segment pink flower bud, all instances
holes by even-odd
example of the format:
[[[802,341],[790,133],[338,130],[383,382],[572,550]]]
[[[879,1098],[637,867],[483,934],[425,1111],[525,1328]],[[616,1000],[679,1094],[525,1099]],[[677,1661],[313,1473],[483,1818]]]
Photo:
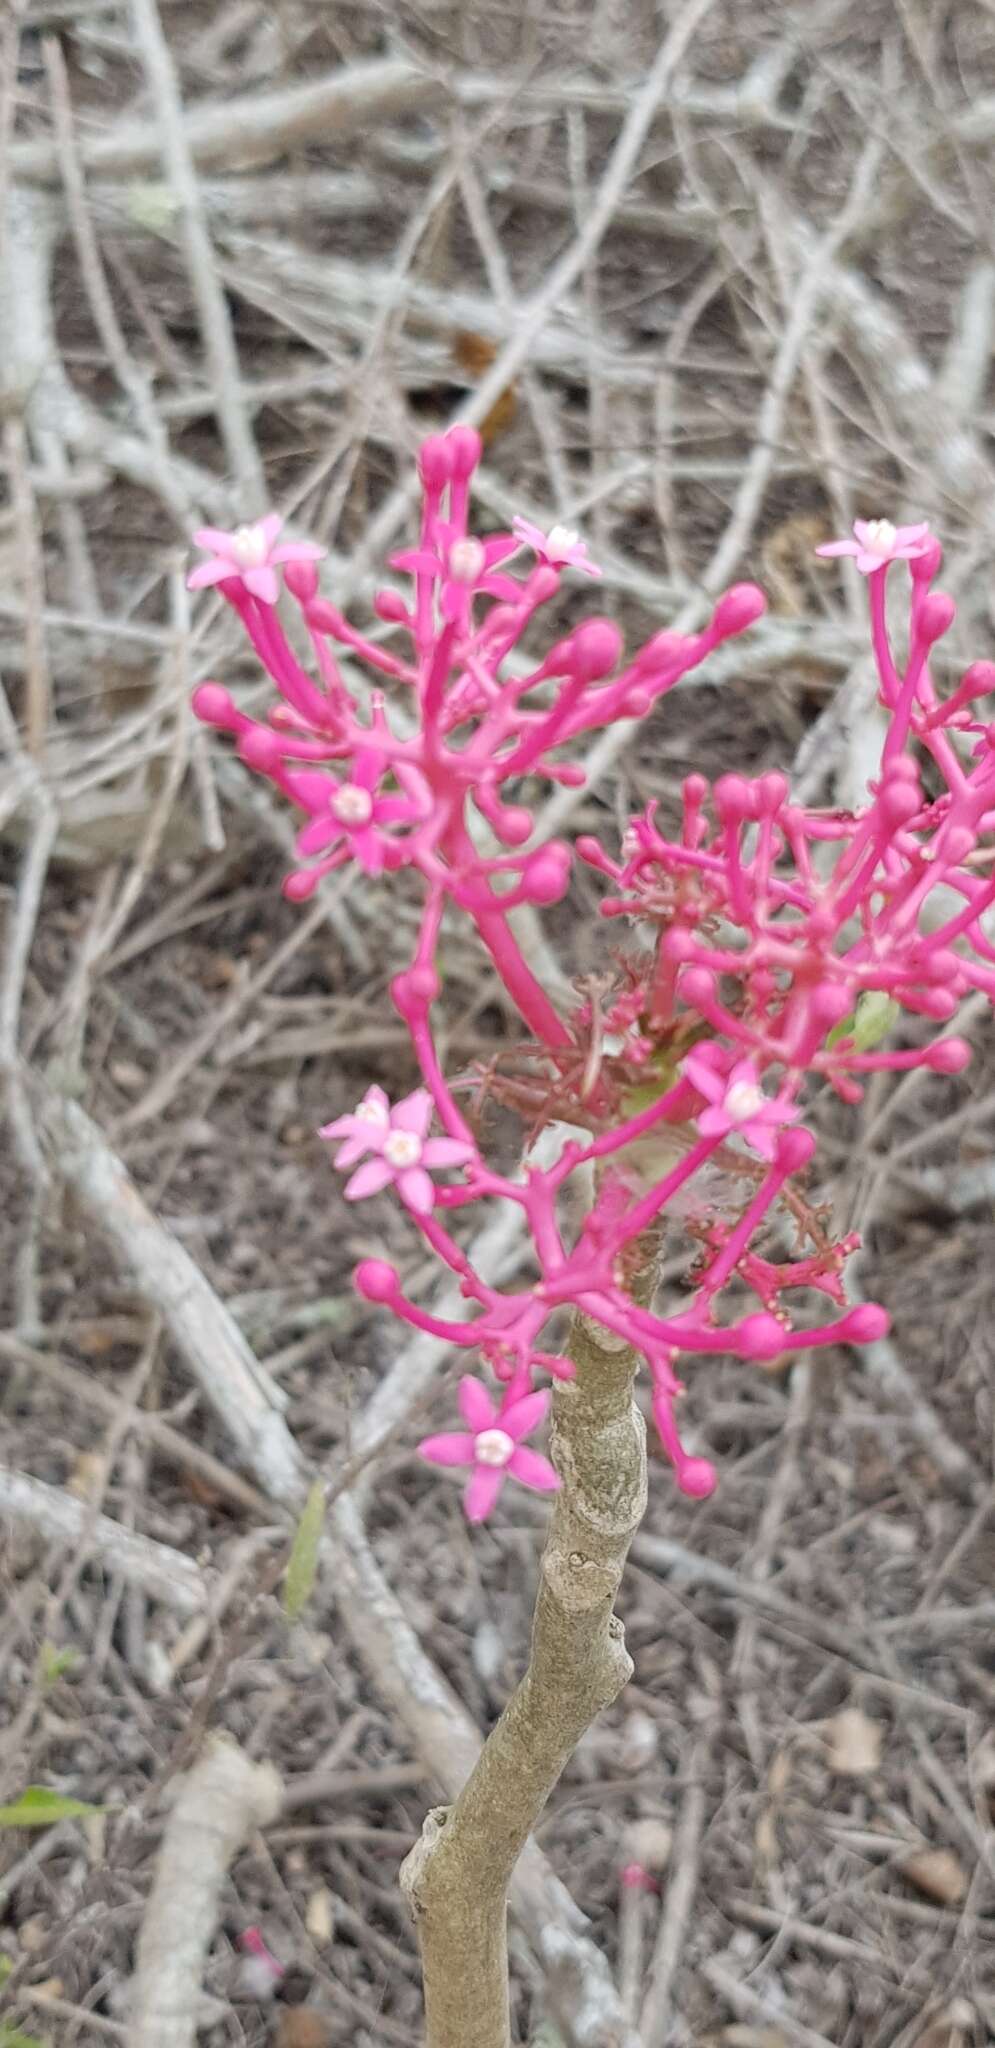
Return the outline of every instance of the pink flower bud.
[[[263,726],[252,726],[240,734],[237,744],[237,753],[242,760],[258,772],[270,772],[280,764],[282,757],[280,742],[276,735]]]
[[[842,1021],[850,1012],[853,1006],[852,996],[845,987],[834,983],[822,982],[813,990],[809,1005],[813,1015],[826,1030]]]
[[[716,978],[712,971],[704,967],[696,966],[688,969],[681,982],[681,990],[687,1001],[694,1007],[709,1005],[714,1001],[716,993]]]
[[[714,1466],[706,1458],[686,1457],[675,1469],[675,1478],[679,1491],[691,1498],[704,1499],[713,1494],[718,1482],[718,1476]]]
[[[282,886],[282,893],[288,901],[299,903],[309,900],[316,888],[321,877],[316,870],[298,870],[288,875],[284,880]]]
[[[623,1888],[630,1890],[655,1891],[659,1889],[656,1881],[641,1863],[631,1862],[620,1868],[619,1881]]]
[[[238,714],[230,693],[222,686],[214,682],[204,682],[195,689],[192,696],[192,708],[199,719],[208,724],[223,730],[237,730]]]
[[[451,459],[449,443],[442,435],[427,437],[421,445],[418,455],[418,467],[422,483],[431,489],[439,490],[448,480],[451,473]]]
[[[518,806],[506,806],[496,811],[491,821],[494,831],[504,845],[515,847],[524,844],[530,836],[533,829],[534,820],[532,815],[526,808]]]
[[[910,560],[909,565],[911,576],[917,582],[930,582],[938,572],[942,563],[943,551],[939,542],[930,537],[920,554]]]
[[[757,788],[763,810],[771,814],[776,814],[783,806],[789,796],[789,785],[786,777],[778,772],[769,772],[760,778]]]
[[[960,683],[957,694],[974,697],[986,695],[995,691],[995,663],[985,660],[979,660],[968,667]]]
[[[867,1343],[876,1342],[886,1335],[890,1326],[890,1319],[885,1309],[876,1303],[863,1303],[851,1310],[845,1319],[847,1340],[853,1343]]]
[[[878,807],[884,821],[890,828],[894,829],[909,821],[921,809],[922,799],[920,790],[907,779],[890,777],[883,783],[878,799]]]
[[[932,1070],[940,1074],[953,1075],[963,1071],[970,1062],[972,1055],[971,1046],[963,1039],[956,1036],[938,1041],[926,1049],[925,1064]]]
[[[740,633],[755,622],[767,611],[767,601],[765,595],[758,586],[748,583],[742,583],[731,587],[718,601],[712,618],[712,630],[719,639]]]
[[[938,1022],[945,1022],[954,1014],[958,1006],[958,997],[946,988],[934,988],[922,991],[914,998],[906,998],[907,1006],[914,1009]]]
[[[406,603],[400,593],[388,588],[377,590],[373,600],[373,608],[377,616],[386,623],[406,624],[410,617]]]
[[[762,1311],[744,1318],[735,1330],[735,1353],[743,1358],[758,1361],[778,1356],[786,1347],[789,1341],[789,1334],[774,1315]]]
[[[363,1298],[373,1303],[388,1304],[398,1295],[400,1285],[399,1277],[395,1268],[385,1261],[371,1258],[361,1261],[353,1273],[353,1285]]]
[[[539,563],[534,569],[529,579],[533,595],[541,602],[545,602],[555,594],[560,582],[560,574],[551,564]]]
[[[597,679],[611,672],[618,662],[622,647],[622,634],[613,622],[603,618],[595,618],[588,621],[577,630],[572,639],[572,666],[575,674],[589,680]]]
[[[776,1159],[778,1167],[792,1173],[798,1171],[810,1161],[816,1149],[816,1141],[813,1133],[803,1127],[781,1131],[777,1141]]]
[[[340,637],[343,621],[341,612],[325,598],[317,597],[307,607],[307,623],[313,630],[327,633],[335,637]]]
[[[976,834],[968,825],[952,825],[940,834],[938,850],[947,864],[960,864],[973,851],[976,841]]]
[[[731,821],[745,820],[751,817],[755,811],[754,787],[746,778],[737,774],[725,774],[716,782],[713,795],[716,807],[722,817]]]
[[[527,887],[529,900],[535,904],[551,904],[560,900],[569,884],[571,861],[571,851],[564,843],[553,841],[538,851],[527,863],[522,883]]]
[[[315,598],[318,588],[318,571],[313,561],[298,561],[287,562],[284,566],[283,573],[286,586],[293,597],[303,604],[308,604]]]
[[[480,463],[483,447],[481,437],[475,428],[460,424],[451,428],[445,437],[445,445],[447,449],[453,476],[466,479]]]
[[[916,622],[915,629],[918,636],[929,644],[933,643],[949,630],[956,615],[956,605],[950,596],[942,592],[932,592],[923,599]]]
[[[676,666],[684,656],[689,645],[687,636],[673,631],[665,630],[652,636],[635,656],[634,667],[641,672]]]

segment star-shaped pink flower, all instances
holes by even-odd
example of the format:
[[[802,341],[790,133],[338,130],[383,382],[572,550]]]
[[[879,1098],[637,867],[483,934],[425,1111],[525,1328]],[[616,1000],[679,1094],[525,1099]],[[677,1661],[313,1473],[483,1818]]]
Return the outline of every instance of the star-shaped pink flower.
[[[722,1137],[732,1133],[739,1134],[763,1159],[772,1160],[775,1154],[777,1130],[798,1119],[799,1108],[780,1095],[773,1098],[765,1096],[755,1063],[749,1059],[740,1060],[726,1073],[717,1062],[710,1044],[699,1047],[684,1059],[681,1071],[709,1104],[696,1119],[699,1132],[703,1137]]]
[[[468,1374],[461,1379],[458,1398],[461,1415],[468,1426],[467,1432],[445,1433],[427,1438],[418,1445],[419,1454],[429,1461],[441,1465],[473,1467],[464,1495],[465,1514],[471,1522],[482,1522],[492,1509],[509,1475],[531,1489],[547,1492],[557,1490],[562,1482],[549,1460],[521,1442],[545,1418],[551,1398],[545,1390],[520,1396],[498,1410],[483,1384]]]
[[[556,523],[547,533],[519,514],[512,519],[512,528],[518,542],[533,549],[539,559],[555,568],[572,567],[594,577],[600,577],[603,571],[588,558],[586,544],[575,530]]]
[[[857,570],[864,574],[876,573],[892,561],[911,561],[927,553],[933,541],[927,522],[897,527],[886,519],[856,520],[853,526],[853,536],[820,545],[815,552],[821,557],[855,557]]]
[[[275,543],[284,521],[278,513],[270,513],[255,523],[243,526],[231,533],[212,528],[200,528],[193,536],[195,544],[210,552],[208,560],[197,563],[188,575],[187,588],[194,590],[212,585],[237,577],[254,597],[268,604],[276,604],[281,584],[275,570],[286,563],[316,561],[328,552],[318,544],[306,541]]]
[[[427,1170],[463,1165],[474,1157],[473,1145],[457,1138],[426,1138],[432,1115],[432,1097],[426,1088],[416,1090],[393,1107],[383,1089],[374,1084],[353,1113],[339,1117],[318,1132],[323,1139],[343,1138],[334,1160],[339,1169],[350,1168],[367,1152],[374,1154],[354,1171],[343,1192],[348,1201],[366,1198],[393,1184],[410,1209],[426,1216],[434,1206],[436,1192]]]

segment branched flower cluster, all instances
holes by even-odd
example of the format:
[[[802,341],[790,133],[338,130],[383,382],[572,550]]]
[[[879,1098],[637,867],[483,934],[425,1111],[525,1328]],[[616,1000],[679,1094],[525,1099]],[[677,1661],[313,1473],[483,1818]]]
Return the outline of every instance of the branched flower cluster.
[[[570,884],[571,847],[536,840],[535,802],[544,785],[584,783],[569,744],[620,719],[638,719],[721,642],[751,626],[766,604],[750,583],[727,590],[700,633],[657,633],[626,660],[613,622],[589,618],[535,661],[524,651],[535,619],[570,569],[599,574],[577,534],[516,519],[511,532],[478,537],[469,527],[469,493],[480,437],[463,426],[424,442],[419,459],[424,505],[418,545],[391,558],[412,590],[380,589],[373,608],[386,633],[365,637],[319,591],[314,545],[279,541],[275,516],[229,536],[205,529],[191,585],[215,584],[238,614],[280,697],[264,721],[249,717],[217,682],[199,686],[194,708],[305,815],[286,895],[303,901],[327,872],[353,859],[369,874],[414,869],[425,894],[414,957],[391,984],[424,1084],[395,1105],[378,1086],[324,1129],[353,1201],[392,1187],[418,1231],[461,1284],[467,1317],[444,1320],[409,1299],[393,1266],[367,1258],[354,1275],[358,1290],[405,1322],[479,1354],[498,1382],[499,1400],[470,1375],[460,1385],[463,1431],[430,1438],[420,1448],[430,1461],[469,1467],[467,1514],[483,1519],[508,1475],[543,1491],[559,1484],[551,1464],[523,1442],[548,1407],[536,1375],[571,1376],[570,1358],[540,1347],[546,1327],[564,1310],[580,1310],[640,1352],[651,1375],[654,1419],[682,1490],[701,1497],[716,1484],[713,1466],[682,1448],[674,1417],[682,1358],[720,1352],[765,1362],[788,1350],[875,1339],[888,1323],[876,1305],[846,1306],[842,1269],[855,1237],[834,1241],[804,1191],[816,1139],[800,1122],[806,1087],[824,1082],[853,1102],[867,1070],[924,1066],[949,1075],[965,1066],[969,1047],[952,1035],[898,1049],[884,1045],[904,1011],[942,1025],[971,988],[995,993],[995,953],[982,921],[995,896],[995,728],[977,717],[977,702],[995,689],[995,665],[977,662],[943,701],[930,677],[930,651],[954,619],[951,599],[932,589],[941,551],[926,527],[867,520],[821,553],[850,554],[868,578],[874,651],[888,725],[879,772],[855,813],[798,806],[783,775],[687,777],[679,830],[668,838],[653,807],[630,823],[616,858],[588,837],[575,850],[611,884],[602,913],[634,920],[643,950],[621,961],[616,980],[562,1018],[526,963],[508,917],[516,905],[553,905]],[[471,919],[527,1029],[517,1072],[490,1076],[493,1094],[561,1132],[552,1164],[527,1158],[518,1179],[494,1170],[440,1065],[433,1028],[439,931],[447,905]],[[457,1213],[497,1199],[518,1207],[539,1278],[509,1291],[492,1286],[447,1226]],[[682,1299],[668,1316],[640,1303],[634,1282],[649,1238],[677,1215],[697,1253]],[[910,575],[905,663],[895,658],[885,612],[886,572],[898,560]],[[276,613],[281,584],[298,606],[316,674],[301,665]],[[582,1171],[594,1184],[589,1208],[572,1236],[564,1225],[564,1189]],[[796,1256],[777,1261],[757,1248],[777,1218],[793,1223]],[[800,1292],[841,1310],[830,1320],[787,1305]]]

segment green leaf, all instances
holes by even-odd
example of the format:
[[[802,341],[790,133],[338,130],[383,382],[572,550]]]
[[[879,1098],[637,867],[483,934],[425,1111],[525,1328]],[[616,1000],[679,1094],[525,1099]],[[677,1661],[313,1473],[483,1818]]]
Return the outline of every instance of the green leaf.
[[[874,989],[862,992],[853,1011],[829,1032],[826,1041],[826,1049],[831,1049],[845,1038],[853,1041],[852,1049],[858,1053],[870,1051],[886,1037],[900,1014],[900,1005],[883,991]]]
[[[48,2044],[35,2036],[29,2036],[5,2022],[0,2021],[0,2048],[48,2048]]]
[[[58,1793],[47,1787],[29,1786],[14,1803],[0,1807],[0,1827],[21,1828],[36,1828],[47,1827],[63,1819],[82,1818],[102,1812],[102,1808]]]
[[[13,1972],[14,1964],[10,1957],[0,1952],[0,1986],[2,1986]]]
[[[38,1673],[41,1684],[47,1689],[56,1683],[58,1679],[70,1673],[77,1668],[81,1660],[79,1651],[71,1647],[59,1649],[53,1644],[47,1642],[42,1645],[38,1662]]]
[[[299,1618],[313,1590],[325,1514],[325,1490],[323,1482],[315,1481],[311,1487],[295,1535],[284,1581],[283,1606],[288,1619],[293,1621]]]

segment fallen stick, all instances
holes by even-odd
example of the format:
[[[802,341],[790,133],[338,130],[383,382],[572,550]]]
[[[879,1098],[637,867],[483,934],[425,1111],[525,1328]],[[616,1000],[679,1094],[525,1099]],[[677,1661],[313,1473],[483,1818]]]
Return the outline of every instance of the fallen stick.
[[[0,1465],[0,1521],[7,1518],[34,1528],[47,1540],[75,1550],[83,1543],[117,1575],[185,1617],[207,1612],[209,1593],[208,1579],[192,1559],[173,1548],[129,1531],[112,1518],[97,1514],[65,1491]]]
[[[233,1859],[252,1834],[273,1822],[279,1813],[283,1789],[279,1776],[271,1764],[253,1762],[227,1737],[215,1737],[180,1785],[162,1842],[139,1937],[132,1993],[132,2048],[194,2048],[204,1965],[217,1923],[219,1893]]]

